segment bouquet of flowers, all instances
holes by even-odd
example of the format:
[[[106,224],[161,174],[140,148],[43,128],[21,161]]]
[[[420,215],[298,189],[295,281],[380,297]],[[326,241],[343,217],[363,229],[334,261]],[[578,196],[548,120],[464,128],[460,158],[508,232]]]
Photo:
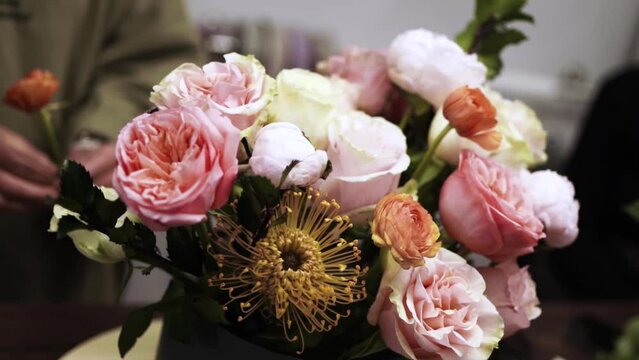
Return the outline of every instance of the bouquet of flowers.
[[[529,172],[528,168],[545,162],[546,135],[534,112],[523,103],[506,99],[485,84],[501,69],[500,52],[505,46],[526,38],[509,24],[513,21],[533,21],[522,9],[523,1],[478,1],[474,18],[455,41],[420,28],[400,34],[385,51],[351,48],[320,63],[317,72],[287,68],[271,79],[256,57],[227,53],[224,63],[181,64],[153,88],[150,99],[156,108],[135,118],[121,130],[117,143],[113,188],[95,188],[88,173],[79,165],[68,160],[62,169],[61,195],[55,206],[50,230],[71,239],[82,254],[102,263],[136,260],[168,272],[174,278],[162,301],[133,312],[124,326],[118,343],[123,356],[144,332],[155,312],[165,313],[165,325],[173,336],[185,340],[193,312],[211,324],[273,351],[303,358],[355,359],[390,350],[410,359],[487,359],[502,338],[528,326],[541,313],[532,278],[516,261],[519,256],[532,253],[541,241],[548,247],[564,247],[576,239],[578,205],[571,182],[552,171]],[[157,249],[154,232],[166,232],[168,257]]]

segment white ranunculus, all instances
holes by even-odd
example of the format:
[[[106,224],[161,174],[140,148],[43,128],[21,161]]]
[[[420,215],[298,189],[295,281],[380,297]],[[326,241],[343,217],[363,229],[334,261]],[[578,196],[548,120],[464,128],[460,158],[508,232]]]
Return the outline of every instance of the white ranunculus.
[[[126,255],[121,245],[111,242],[109,236],[101,232],[93,230],[80,229],[72,231],[67,234],[72,240],[77,250],[86,257],[94,261],[102,263],[116,263],[125,259]],[[59,221],[66,216],[72,216],[82,223],[87,224],[81,218],[79,214],[56,204],[53,208],[53,215],[50,221],[49,232],[57,232],[59,228]],[[114,201],[118,199],[118,194],[114,189],[105,187],[99,187],[107,201]],[[117,228],[122,226],[126,217],[132,221],[139,222],[134,214],[127,211],[121,217],[117,219],[115,227]]]
[[[459,159],[459,155],[462,149],[469,149],[484,156],[490,156],[495,160],[514,168],[523,168],[543,163],[548,159],[545,152],[547,135],[539,119],[534,111],[521,101],[513,101],[505,99],[497,92],[483,87],[483,91],[496,109],[498,123],[495,129],[503,135],[501,145],[497,150],[490,152],[483,149],[473,142],[460,136],[454,131],[449,132],[436,151],[436,156],[452,165],[456,165]],[[428,136],[430,144],[448,122],[440,109],[432,121]]]
[[[315,146],[319,149],[326,149],[327,145],[328,126],[334,111],[340,111],[353,108],[357,97],[357,92],[353,91],[354,87],[344,80],[336,78],[331,79],[309,71],[300,69],[282,70],[276,78],[277,91],[269,110],[269,112],[275,121],[292,123],[299,127]]]
[[[389,67],[389,75],[396,84],[406,91],[420,96],[432,104],[436,108],[440,108],[447,96],[456,89],[462,86],[479,87],[485,82],[487,69],[478,59],[476,55],[469,55],[457,44],[443,35],[434,33],[423,29],[415,29],[403,33],[396,37],[391,44],[387,56]]]
[[[533,204],[535,215],[545,224],[546,242],[550,247],[560,248],[568,246],[577,238],[578,234],[579,202],[574,198],[575,190],[573,184],[566,177],[549,170],[531,172],[523,171],[522,175],[527,193]]]
[[[295,186],[307,187],[315,183],[325,171],[328,159],[326,152],[322,150],[316,150],[295,124],[283,122],[266,125],[256,135],[252,156],[249,161],[249,165],[253,173],[268,178],[275,186],[279,185],[283,173],[288,165],[293,161],[300,161],[291,170],[282,186],[285,189]]]
[[[327,152],[333,166],[333,171],[320,188],[331,197],[336,199],[341,206],[341,211],[345,212],[374,204],[385,195],[397,189],[400,175],[408,168],[410,160],[407,154],[406,138],[400,129],[394,124],[380,117],[372,117],[362,112],[354,111],[335,114],[335,118],[329,127],[328,134],[329,146]]]

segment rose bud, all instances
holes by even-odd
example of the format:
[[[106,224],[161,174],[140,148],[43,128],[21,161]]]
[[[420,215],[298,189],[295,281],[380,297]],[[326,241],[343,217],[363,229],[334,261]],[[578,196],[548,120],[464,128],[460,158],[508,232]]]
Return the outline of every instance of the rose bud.
[[[5,94],[3,99],[6,104],[13,107],[26,112],[35,112],[39,111],[45,106],[50,103],[52,97],[59,87],[59,80],[49,71],[45,70],[35,69],[19,80],[12,84]]]
[[[299,162],[291,168],[282,186],[283,190],[294,186],[307,187],[319,180],[326,168],[328,160],[326,152],[322,150],[316,150],[298,127],[290,123],[280,122],[282,123],[271,123],[258,131],[252,155],[249,161],[249,165],[253,173],[268,178],[274,186],[279,186],[284,172],[293,161]]]
[[[402,268],[407,269],[413,266],[420,266],[424,264],[424,257],[434,258],[442,245],[438,240],[440,235],[438,227],[428,212],[408,194],[400,194],[392,193],[381,199],[377,204],[372,225],[373,240],[377,246],[389,248],[393,257]]]
[[[449,122],[459,135],[473,141],[486,150],[496,150],[500,146],[502,137],[500,133],[494,129],[497,124],[496,110],[480,89],[470,88],[466,85],[455,90],[446,98],[443,108],[443,115]]]

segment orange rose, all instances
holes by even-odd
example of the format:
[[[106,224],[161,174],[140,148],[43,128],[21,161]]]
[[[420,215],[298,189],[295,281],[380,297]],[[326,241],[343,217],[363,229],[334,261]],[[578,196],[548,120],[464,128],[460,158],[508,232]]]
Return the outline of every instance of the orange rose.
[[[500,133],[494,129],[497,124],[496,114],[496,110],[480,89],[474,89],[467,86],[463,86],[452,92],[446,99],[444,103],[443,110],[444,117],[448,120],[451,125],[461,137],[465,137],[473,141],[486,150],[495,150],[500,146],[502,137]]]
[[[26,112],[36,112],[40,110],[49,103],[52,97],[59,87],[59,80],[49,71],[45,70],[35,69],[21,79],[15,82],[7,91],[4,96],[4,102],[9,105]]]
[[[376,206],[372,228],[373,234],[372,238],[376,245],[389,248],[392,255],[402,268],[407,269],[413,266],[420,266],[424,264],[424,257],[434,257],[442,246],[438,240],[440,235],[438,227],[428,212],[408,194],[397,194],[393,193],[386,196],[379,201]]]

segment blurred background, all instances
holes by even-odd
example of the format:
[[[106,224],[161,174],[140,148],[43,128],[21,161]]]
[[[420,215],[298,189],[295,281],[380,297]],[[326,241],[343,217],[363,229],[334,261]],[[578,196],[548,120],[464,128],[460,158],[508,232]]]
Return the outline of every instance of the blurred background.
[[[535,17],[535,25],[518,24],[530,39],[520,45],[507,48],[504,53],[504,71],[491,85],[506,97],[523,101],[536,110],[548,133],[549,168],[564,170],[581,134],[581,129],[602,84],[608,79],[639,61],[639,2],[635,0],[565,0],[561,1],[531,0],[525,10]],[[408,29],[422,27],[454,37],[467,23],[473,12],[474,1],[370,0],[364,2],[329,0],[318,2],[304,2],[289,0],[214,2],[206,0],[186,0],[187,9],[202,38],[202,44],[210,59],[220,60],[223,54],[232,51],[255,54],[265,65],[270,75],[276,75],[280,69],[294,67],[313,68],[316,62],[351,45],[372,48],[386,48],[395,36]],[[168,277],[156,270],[149,279],[134,278],[123,300],[129,303],[153,301],[161,296]],[[543,273],[549,266],[543,258],[537,268]]]

